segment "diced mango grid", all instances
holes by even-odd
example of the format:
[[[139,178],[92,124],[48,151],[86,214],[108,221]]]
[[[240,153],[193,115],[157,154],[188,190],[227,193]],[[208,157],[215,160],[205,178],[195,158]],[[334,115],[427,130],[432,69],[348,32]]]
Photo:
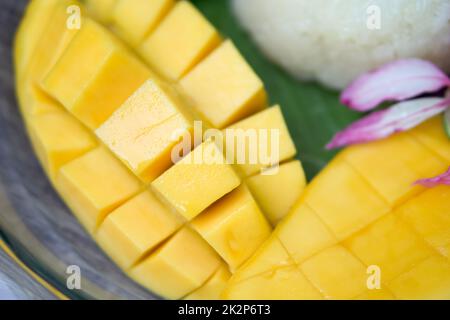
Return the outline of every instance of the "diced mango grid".
[[[388,210],[368,223],[342,238],[337,235],[327,223],[308,203],[308,196],[305,197],[306,202],[298,206],[275,230],[271,241],[278,241],[282,246],[283,254],[287,256],[297,272],[307,279],[312,286],[316,287],[317,291],[324,298],[359,299],[369,292],[364,283],[359,283],[360,288],[366,288],[358,292],[354,292],[353,296],[339,296],[327,295],[327,291],[317,279],[309,277],[305,272],[304,266],[331,248],[342,248],[361,265],[360,271],[364,275],[369,265],[364,257],[354,249],[352,243],[362,237],[371,237],[370,232],[387,222],[396,222],[395,232],[405,232],[407,237],[413,237],[418,241],[414,243],[414,252],[396,253],[403,255],[396,258],[404,259],[406,254],[410,260],[398,270],[388,275],[388,280],[382,280],[383,293],[388,298],[395,298],[395,284],[406,275],[429,261],[440,261],[449,268],[445,281],[450,281],[449,251],[445,252],[429,241],[425,237],[402,212],[403,208],[413,205],[423,195],[442,192],[436,189],[427,190],[419,187],[412,193],[408,193],[407,197],[400,195],[398,200],[386,199],[370,184],[370,180],[366,180],[365,172],[358,172],[352,169],[380,200],[386,203]],[[289,244],[284,242],[282,233],[289,225],[291,220],[297,217],[306,210],[312,213],[330,236],[329,240],[324,242],[306,256],[302,256],[300,260],[295,258],[295,252],[289,249]],[[424,140],[427,134],[422,134],[423,129],[436,123],[439,119],[433,119],[417,129],[403,135],[407,137],[412,137],[428,156],[441,163],[436,169],[437,171],[445,169],[445,165],[450,159],[438,152],[441,148],[436,149],[436,145],[424,144],[414,137],[421,136]],[[232,280],[239,289],[240,283],[252,280],[279,269],[283,269],[286,265],[278,266],[274,263],[269,269],[247,274],[243,277],[237,273]],[[242,267],[240,273],[259,263],[258,255],[265,255],[263,250],[259,252]],[[433,136],[437,139],[426,139],[426,141],[447,141],[439,132]],[[341,154],[333,161],[341,161],[346,164],[345,154]],[[327,264],[329,268],[333,268],[335,261],[329,260]],[[365,281],[367,277],[359,278],[359,282]],[[383,146],[391,142],[382,141]],[[313,295],[305,298],[316,298]],[[410,296],[412,299],[421,297]],[[447,247],[450,247],[450,243],[446,243]],[[396,298],[405,298],[403,291],[403,296]],[[387,267],[396,267],[388,264]],[[447,220],[447,228],[450,226]],[[297,239],[300,243],[303,239]],[[386,158],[387,162],[392,161]],[[413,188],[410,184],[409,189]],[[302,229],[297,231],[301,233]],[[355,279],[346,279],[350,281]]]
[[[94,153],[101,153],[105,156],[108,157],[109,152],[101,146],[102,142],[92,135],[88,134],[93,142],[89,145],[83,150],[78,152],[72,156],[57,164],[61,169],[55,171],[65,170],[66,167],[71,167],[73,166],[87,155]],[[144,190],[147,188],[136,179],[135,185],[141,185],[141,187],[130,190],[127,195],[125,195],[115,203],[111,205],[99,220],[89,227],[90,229],[94,230],[94,234],[100,225],[101,225],[108,214],[129,201],[127,200],[133,199]],[[50,110],[43,109],[42,112],[38,112],[31,114],[25,113],[25,119],[29,127],[33,127],[35,123],[34,122],[41,114],[46,115],[48,111],[50,114],[56,112],[56,114],[69,115],[69,112],[63,108],[58,106],[54,111],[51,107]],[[100,122],[105,120],[102,118],[93,118],[92,120],[84,117],[79,118],[88,126],[92,128],[90,129],[97,127]],[[153,251],[152,249],[144,254],[137,262],[142,261],[145,257],[149,256]],[[111,158],[111,161],[115,163],[114,165],[119,165],[119,167],[123,167],[122,171],[127,172],[124,166]],[[168,237],[159,245],[155,249],[163,247],[165,243],[169,242],[170,237]],[[53,66],[57,65],[58,61],[48,62],[47,61],[49,70]],[[235,121],[249,114],[248,112],[244,113],[238,117],[237,119],[235,115],[233,119]],[[50,177],[53,183],[57,185],[56,178],[56,172],[55,175],[51,175]],[[63,6],[64,8],[63,4],[69,4],[78,3],[75,1],[69,0],[65,3],[61,4],[60,10]],[[207,50],[211,51],[220,44],[217,42]],[[64,55],[64,50],[60,50],[62,51],[57,55],[60,60]],[[83,17],[83,23],[94,23],[89,21],[89,18]],[[42,75],[41,75],[36,79],[32,79],[39,85]],[[261,109],[261,107],[255,108],[252,106],[252,113],[257,111]],[[79,125],[79,121],[72,118],[71,120],[74,124]],[[209,277],[213,277],[214,271],[209,276],[204,279],[204,282],[208,281]],[[190,66],[190,69],[194,68],[200,61],[196,61],[196,63]],[[58,103],[56,101],[50,100],[52,104],[57,105]],[[68,203],[69,206],[76,210],[72,203]],[[183,224],[180,224],[177,229],[179,231]],[[64,45],[63,49],[70,43],[68,42]],[[258,102],[263,104],[265,99]],[[61,14],[65,10],[59,12],[59,17]],[[44,156],[40,156],[41,160],[45,158]],[[186,70],[183,74],[185,74],[190,70]],[[31,131],[32,140],[34,135]],[[38,88],[38,93],[40,94],[40,89]],[[49,170],[47,165],[45,170]],[[226,44],[230,46],[231,42]],[[187,5],[183,1],[183,5]],[[80,97],[75,97],[76,100]],[[61,38],[57,40],[62,41]],[[52,13],[57,15],[58,13]],[[206,53],[202,55],[206,56]],[[69,101],[75,101],[74,99]],[[56,130],[54,133],[57,134]],[[151,72],[148,74],[152,74]]]

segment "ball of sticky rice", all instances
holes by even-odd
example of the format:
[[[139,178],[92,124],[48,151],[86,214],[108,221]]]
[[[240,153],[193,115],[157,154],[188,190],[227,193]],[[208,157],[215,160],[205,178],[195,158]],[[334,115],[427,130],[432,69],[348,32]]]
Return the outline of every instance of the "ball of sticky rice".
[[[342,89],[359,75],[388,62],[402,58],[420,58],[428,60],[436,64],[446,72],[450,72],[450,0],[233,0],[232,4],[235,13],[241,23],[268,57],[286,69],[290,73],[301,80],[315,80],[335,89]]]

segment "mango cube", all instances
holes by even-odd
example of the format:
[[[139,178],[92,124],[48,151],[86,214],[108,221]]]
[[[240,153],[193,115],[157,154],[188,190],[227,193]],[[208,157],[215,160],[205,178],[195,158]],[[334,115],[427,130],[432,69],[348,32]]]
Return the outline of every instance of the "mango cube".
[[[449,140],[443,128],[442,121],[443,121],[441,116],[437,116],[425,122],[419,126],[407,132],[410,135],[418,141],[440,156],[448,162],[450,161],[450,138]]]
[[[185,107],[182,102],[170,88],[162,83],[152,80],[148,80],[96,131],[97,136],[136,174],[145,182],[150,182],[172,165],[172,149],[185,135],[191,133],[193,126],[193,119],[184,109]]]
[[[250,257],[254,252],[269,236],[271,232],[271,228],[248,189],[245,185],[241,185],[208,208],[191,223],[193,227],[218,253],[228,264],[232,271],[239,267],[242,263]]]
[[[321,220],[318,215],[314,212],[306,205],[302,204],[294,209],[279,225],[275,232],[282,243],[291,256],[297,263],[301,263],[324,249],[337,243],[338,241],[325,224]]]
[[[31,85],[27,88],[31,91],[27,93],[23,93],[24,97],[26,95],[29,100],[22,105],[25,118],[42,115],[48,113],[61,113],[66,112],[64,108],[56,101],[45,93],[38,85]],[[23,101],[20,96],[19,99]],[[75,118],[74,121],[78,121]],[[20,92],[19,95],[22,95]]]
[[[150,72],[142,63],[123,47],[119,41],[109,34],[107,30],[90,20],[86,19],[81,28],[59,60],[46,76],[42,84],[44,89],[59,101],[74,115],[87,126],[92,129],[99,127],[145,80],[151,76]]]
[[[182,220],[164,206],[150,191],[146,190],[129,200],[109,214],[100,226],[95,236],[100,245],[118,265],[124,269],[128,269],[142,257],[153,249],[174,233],[182,224]]]
[[[353,168],[343,161],[342,155],[334,159],[329,166],[318,175],[307,189],[305,193],[306,204],[317,214],[339,240],[342,240],[368,225],[390,211],[390,206]]]
[[[188,295],[183,299],[190,300],[219,300],[221,297],[221,295],[225,288],[231,275],[226,265],[222,265],[206,283],[201,287]]]
[[[26,107],[32,104],[33,99],[37,89],[37,85],[54,65],[78,31],[77,29],[69,29],[66,25],[68,17],[66,10],[72,5],[79,5],[78,1],[72,0],[63,0],[56,5],[51,14],[48,21],[46,21],[44,30],[36,47],[25,72],[22,81],[17,85],[23,88],[21,94],[21,103]]]
[[[223,298],[233,300],[275,300],[279,299],[288,300],[319,300],[324,298],[321,294],[308,280],[301,272],[297,266],[289,266],[264,273],[241,282],[231,284],[223,293]]]
[[[128,42],[134,47],[140,44],[145,37],[152,32],[163,17],[170,9],[173,5],[175,1],[171,0],[116,0],[116,4],[113,11],[114,28],[121,36],[124,40]]]
[[[389,281],[398,276],[412,267],[417,263],[432,255],[433,251],[427,245],[414,231],[396,216],[389,214],[372,225],[346,240],[343,244],[357,257],[366,265],[375,265],[380,268],[383,281]]]
[[[214,202],[240,185],[240,180],[231,166],[227,164],[223,156],[222,150],[211,140],[207,140],[202,144],[197,147],[190,153],[163,174],[152,183],[154,190],[170,205],[188,220],[192,219]]]
[[[118,0],[85,0],[86,7],[90,15],[91,15],[97,20],[103,24],[111,24],[113,19],[114,10],[117,4]]]
[[[327,299],[351,299],[361,294],[367,290],[367,282],[366,267],[346,249],[341,246],[337,245],[324,250],[306,261],[301,265],[301,269],[311,283],[322,292]]]
[[[387,139],[355,147],[350,148],[345,151],[345,157],[349,164],[364,177],[373,188],[387,200],[390,204],[394,206],[404,201],[423,190],[423,188],[413,185],[415,181],[425,177],[429,177],[436,176],[447,168],[445,162],[435,155],[422,145],[406,134],[398,134]],[[391,176],[384,174],[386,172],[395,172],[395,179]],[[388,159],[385,158],[389,155]]]
[[[259,173],[265,168],[279,165],[280,162],[292,158],[296,153],[296,149],[288,130],[279,105],[266,109],[231,126],[224,130],[225,141],[227,153],[227,157],[233,160],[242,176],[245,177]]]
[[[47,24],[42,22],[49,21],[51,16],[55,9],[59,4],[61,0],[35,0],[30,2],[26,9],[26,11],[17,33],[14,45],[14,57],[15,69],[17,73],[17,83],[21,83],[22,76],[35,52],[36,47],[41,39],[42,34],[47,26]]]
[[[426,240],[429,245],[446,257],[450,258],[450,214],[450,187],[446,186],[440,186],[427,190],[418,196],[399,207],[395,212],[399,217],[410,225],[422,238]]]
[[[258,249],[239,269],[236,273],[233,274],[233,282],[240,282],[242,281],[258,275],[286,267],[293,266],[295,263],[277,237],[275,233],[273,233]]]
[[[420,263],[412,269],[398,277],[390,283],[389,282],[388,287],[398,299],[403,299],[414,300],[418,299],[441,300],[446,300],[450,299],[450,293],[449,289],[450,285],[450,264],[448,259],[436,255],[431,257]]]
[[[306,178],[300,161],[291,161],[291,162],[283,164],[267,171],[248,178],[245,181],[265,215],[274,227],[277,223],[283,219],[299,198],[303,191],[306,185]]]
[[[221,264],[221,260],[210,246],[194,231],[185,226],[146,259],[130,270],[130,276],[148,289],[169,299],[179,299],[199,288],[211,277]]]
[[[254,113],[262,109],[266,106],[266,95],[262,81],[258,77],[240,54],[231,41],[228,40],[223,43],[185,76],[180,81],[181,88],[192,101],[194,106],[200,114],[204,116],[214,127],[221,129]]]
[[[188,1],[179,1],[155,30],[142,44],[139,50],[143,58],[147,62],[158,72],[165,77],[171,80],[177,80],[181,77],[199,62],[220,43],[221,39],[218,33],[206,18]]]
[[[138,179],[131,174],[110,152],[103,147],[99,147],[72,161],[61,168],[56,179],[56,187],[69,206],[88,232],[94,233],[100,224],[109,213],[140,191],[142,187]]]
[[[33,117],[28,122],[30,132],[36,152],[44,168],[53,180],[59,168],[65,164],[87,152],[95,147],[97,143],[89,131],[85,128],[75,119],[65,112],[55,112]]]

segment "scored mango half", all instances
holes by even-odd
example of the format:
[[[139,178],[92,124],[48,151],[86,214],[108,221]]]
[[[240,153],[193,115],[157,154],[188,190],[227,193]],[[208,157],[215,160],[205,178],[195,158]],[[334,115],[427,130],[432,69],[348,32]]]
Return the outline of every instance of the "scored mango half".
[[[426,190],[412,184],[415,180],[442,172],[450,159],[450,144],[435,119],[410,132],[382,141],[345,150],[307,187],[300,161],[294,159],[296,150],[278,105],[267,109],[267,95],[262,82],[230,40],[225,40],[190,2],[170,0],[86,0],[82,4],[75,0],[31,0],[16,36],[14,54],[18,102],[33,146],[52,184],[88,232],[108,255],[136,282],[168,299],[337,299],[450,298],[449,187]],[[237,162],[234,137],[226,135],[229,129],[241,131],[245,139],[256,140],[256,149],[238,150],[245,159]],[[381,271],[381,289],[370,290],[367,285],[367,267],[377,265]],[[198,120],[202,130],[215,129],[216,138],[185,139],[194,136]],[[265,150],[269,159],[276,155],[278,161],[249,161],[250,156]],[[279,149],[272,148],[273,136],[261,134],[264,130],[277,132]],[[80,19],[80,28],[69,28],[68,19]],[[66,10],[75,5],[79,10]]]
[[[261,129],[282,128],[281,144],[290,148],[280,161],[291,161],[296,151],[279,108],[266,109],[266,95],[262,82],[247,63],[230,40],[223,40],[219,33],[192,4],[186,1],[151,0],[121,1],[86,1],[82,4],[75,0],[32,0],[16,36],[14,57],[17,76],[17,93],[25,123],[37,155],[52,184],[87,231],[116,263],[136,281],[157,294],[169,299],[218,299],[231,275],[250,257],[271,234],[274,206],[267,210],[261,198],[265,182],[258,182],[249,187],[246,181],[268,169],[273,163],[257,163],[252,170],[243,170],[228,161],[222,138],[223,131],[249,116],[256,115],[245,122]],[[302,191],[306,181],[293,181],[278,175],[275,179],[279,183],[285,179],[284,187],[296,190],[291,197],[278,197],[277,219],[286,214]],[[216,129],[216,139],[194,135],[200,121],[200,130]],[[207,96],[201,95],[206,77],[212,79],[206,92]],[[66,21],[78,18],[80,23],[78,28]],[[232,64],[236,72],[230,73],[223,65]],[[301,165],[297,162],[297,175],[303,176]],[[277,117],[268,120],[267,114],[276,113]],[[251,167],[247,160],[240,167]],[[262,147],[265,137],[258,137]],[[217,110],[210,109],[209,105],[217,105]]]
[[[422,177],[436,175],[446,170],[449,162],[450,141],[445,134],[440,118],[435,118],[408,132],[399,134],[385,140],[348,148],[339,154],[311,183],[293,209],[276,227],[271,237],[232,277],[223,295],[227,299],[450,299],[450,187],[444,186],[428,189],[412,184]]]

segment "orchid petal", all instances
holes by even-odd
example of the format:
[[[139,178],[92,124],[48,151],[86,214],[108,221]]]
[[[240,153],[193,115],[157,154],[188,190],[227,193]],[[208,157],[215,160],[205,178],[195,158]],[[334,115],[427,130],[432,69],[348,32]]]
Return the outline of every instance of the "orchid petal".
[[[327,145],[327,149],[331,149],[353,144],[362,143],[380,139],[387,137],[397,132],[405,131],[414,127],[440,113],[447,109],[450,104],[450,98],[422,98],[399,103],[388,109],[372,113],[366,117],[359,120],[352,124],[348,127],[335,135],[331,142]]]
[[[425,179],[420,180],[415,183],[417,185],[421,185],[427,187],[433,187],[441,185],[449,185],[450,187],[450,167],[447,172],[443,173],[443,174],[433,178]]]
[[[434,92],[446,86],[450,86],[450,79],[440,69],[430,62],[418,59],[402,59],[385,65],[380,68],[366,74],[355,80],[341,95],[341,102],[352,109],[359,111],[367,111],[373,109],[381,103],[387,101],[402,101],[425,93]]]

